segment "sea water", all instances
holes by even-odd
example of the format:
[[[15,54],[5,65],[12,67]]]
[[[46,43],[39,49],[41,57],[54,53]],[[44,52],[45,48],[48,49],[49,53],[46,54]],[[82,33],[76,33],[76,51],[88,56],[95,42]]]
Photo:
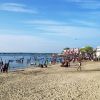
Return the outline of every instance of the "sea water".
[[[0,53],[0,62],[2,59],[3,63],[8,63],[6,62],[10,61],[9,66],[9,70],[13,70],[26,68],[30,66],[31,65],[36,65],[34,67],[38,66],[40,62],[41,63],[42,61],[42,63],[47,60],[48,60],[49,63],[52,59],[52,53]]]

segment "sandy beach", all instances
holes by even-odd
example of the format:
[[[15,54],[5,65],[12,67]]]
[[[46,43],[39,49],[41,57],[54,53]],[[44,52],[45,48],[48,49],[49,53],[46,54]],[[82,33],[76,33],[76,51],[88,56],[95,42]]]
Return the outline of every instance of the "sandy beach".
[[[0,100],[100,100],[100,62],[87,62],[82,64],[82,71],[77,71],[77,65],[72,65],[70,68],[60,67],[60,64],[52,65],[53,66],[48,66],[48,68],[27,68],[27,69],[13,72],[5,73],[0,73]]]

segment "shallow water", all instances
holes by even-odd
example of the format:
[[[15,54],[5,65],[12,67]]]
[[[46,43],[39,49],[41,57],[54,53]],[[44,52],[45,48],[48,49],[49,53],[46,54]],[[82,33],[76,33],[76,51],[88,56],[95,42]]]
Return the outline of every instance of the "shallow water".
[[[51,55],[53,54],[43,53],[44,54],[40,53],[2,53],[1,55],[0,53],[0,58],[3,62],[4,63],[8,62],[10,60],[9,66],[9,70],[13,70],[25,68],[31,65],[31,64],[35,64],[37,66],[40,64],[38,63],[42,63],[47,59],[49,63],[51,59]]]

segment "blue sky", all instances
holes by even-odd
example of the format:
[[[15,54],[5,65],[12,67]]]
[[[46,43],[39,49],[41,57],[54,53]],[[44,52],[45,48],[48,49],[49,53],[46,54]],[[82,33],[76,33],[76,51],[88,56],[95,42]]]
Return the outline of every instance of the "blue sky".
[[[100,45],[100,38],[99,40],[100,34],[100,1],[98,0],[0,0],[0,52],[61,52],[63,48],[68,47],[85,47],[83,46],[89,45],[95,47],[99,45]]]

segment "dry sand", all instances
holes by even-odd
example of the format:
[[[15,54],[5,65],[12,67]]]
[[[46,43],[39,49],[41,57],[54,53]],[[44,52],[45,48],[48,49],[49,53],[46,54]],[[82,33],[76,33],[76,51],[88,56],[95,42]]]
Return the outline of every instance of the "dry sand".
[[[90,63],[84,63],[84,65],[82,67],[82,71],[77,71],[77,66],[74,66],[74,65],[69,68],[60,67],[60,65],[54,65],[50,66],[47,68],[34,68],[36,69],[29,68],[24,71],[9,72],[8,74],[4,73],[0,73],[0,100],[100,100],[100,63],[96,62],[92,62]]]

